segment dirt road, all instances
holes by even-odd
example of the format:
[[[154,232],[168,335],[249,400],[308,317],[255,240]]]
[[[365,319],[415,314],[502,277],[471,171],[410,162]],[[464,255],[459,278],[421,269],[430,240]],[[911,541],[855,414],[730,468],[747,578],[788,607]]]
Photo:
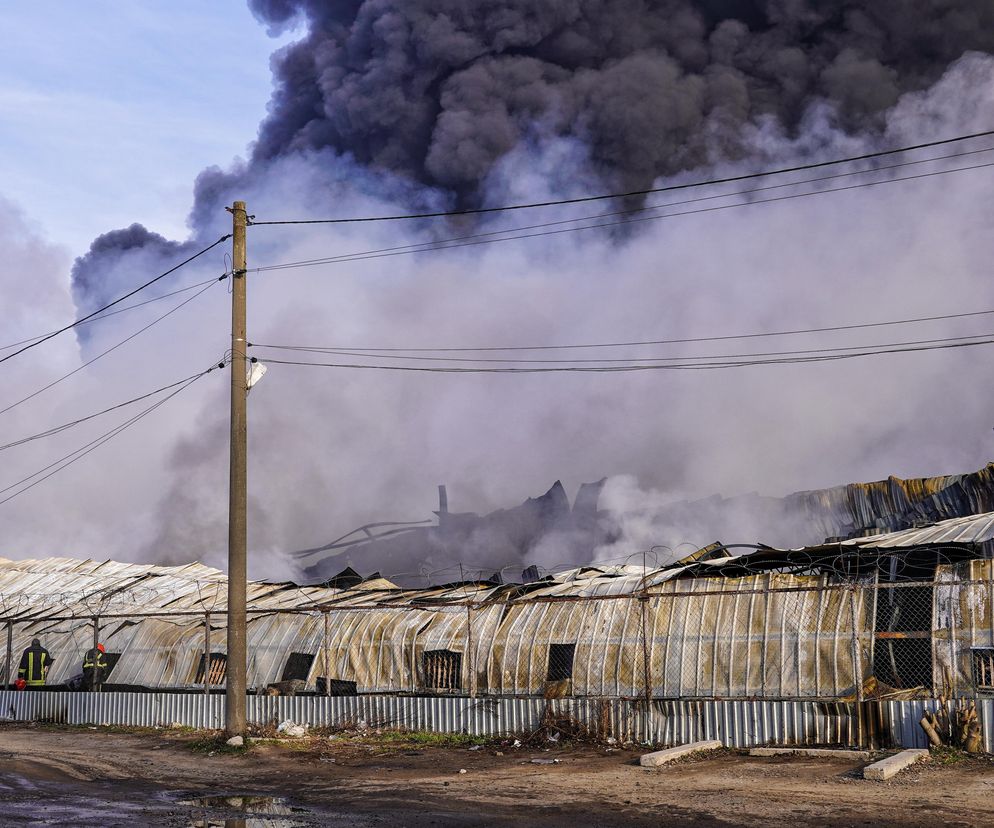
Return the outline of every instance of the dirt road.
[[[729,750],[647,772],[633,764],[637,752],[592,746],[539,749],[507,745],[441,746],[388,736],[316,737],[297,742],[259,744],[238,755],[213,752],[201,735],[178,731],[122,733],[87,728],[0,726],[0,821],[3,825],[204,826],[411,826],[643,826],[767,825],[789,823],[808,826],[983,826],[994,824],[994,763],[986,759],[924,764],[887,783],[872,783],[859,778],[860,763],[838,760],[751,758]]]

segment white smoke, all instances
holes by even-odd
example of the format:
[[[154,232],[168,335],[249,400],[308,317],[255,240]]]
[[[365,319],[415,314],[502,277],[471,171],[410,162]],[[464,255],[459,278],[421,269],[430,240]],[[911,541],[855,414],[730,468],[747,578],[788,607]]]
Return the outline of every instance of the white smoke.
[[[613,510],[629,516],[623,537],[602,559],[653,544],[710,543],[710,527],[660,527],[652,521],[653,505],[712,493],[782,493],[892,475],[917,476],[975,469],[989,457],[991,427],[983,369],[989,356],[979,348],[808,365],[717,371],[615,374],[443,375],[273,366],[250,398],[250,542],[252,575],[293,576],[285,550],[318,545],[367,521],[422,519],[435,507],[435,484],[447,483],[453,511],[486,510],[516,503],[560,477],[569,489],[606,475],[626,475],[604,492]],[[992,307],[990,170],[978,171],[642,224],[626,235],[590,231],[454,250],[249,275],[249,336],[252,342],[362,347],[545,344],[691,337],[880,320]],[[227,378],[215,372],[115,441],[2,508],[7,556],[67,554],[134,560],[223,562],[226,545],[227,473]],[[219,287],[52,392],[24,405],[12,435],[52,424],[191,374],[221,357],[227,346],[227,296]],[[231,220],[220,206],[240,197],[259,219],[406,211],[404,202],[381,199],[385,183],[326,151],[273,160],[236,191],[218,190],[207,242],[224,232]],[[386,247],[580,214],[574,211],[509,214],[479,226],[408,224],[250,228],[249,267]],[[957,62],[930,91],[905,95],[887,115],[886,146],[911,143],[989,128],[994,121],[994,58],[972,54]],[[601,190],[578,143],[554,140],[513,150],[487,180],[491,203]],[[684,179],[778,165],[813,152],[826,158],[877,148],[836,128],[831,108],[813,106],[798,137],[783,135],[772,122],[756,123],[747,139],[755,150],[751,163],[698,170]],[[845,334],[611,351],[611,356],[719,354],[987,333],[994,323],[980,319]],[[4,481],[18,479],[109,427],[113,421],[4,453]],[[179,296],[93,326],[82,357],[93,356],[178,300]],[[21,396],[65,362],[65,351],[39,348],[4,390],[3,401]],[[174,262],[124,253],[115,267],[133,282]],[[220,274],[225,264],[220,251],[180,273],[164,290]],[[68,315],[61,281],[55,297],[42,297],[41,329]],[[769,527],[742,524],[749,537],[720,537],[727,543],[767,540]],[[476,550],[466,548],[459,557],[471,568]],[[27,304],[20,281],[11,291]]]

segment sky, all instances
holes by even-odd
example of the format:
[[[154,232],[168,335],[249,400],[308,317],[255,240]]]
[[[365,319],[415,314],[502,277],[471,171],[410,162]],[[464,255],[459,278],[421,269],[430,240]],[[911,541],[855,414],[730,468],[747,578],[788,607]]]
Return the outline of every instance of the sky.
[[[0,285],[7,342],[49,330],[121,293],[229,230],[225,205],[242,198],[260,219],[405,212],[431,205],[522,202],[614,190],[629,180],[658,185],[850,155],[988,129],[994,122],[994,57],[954,48],[929,67],[812,50],[808,89],[773,117],[767,68],[748,74],[757,53],[797,63],[793,45],[750,49],[745,25],[724,26],[721,39],[689,27],[676,44],[641,51],[594,71],[537,70],[526,44],[497,51],[489,22],[466,15],[484,46],[436,25],[428,0],[366,2],[344,45],[304,35],[280,10],[306,6],[346,15],[342,5],[252,0],[268,13],[272,37],[241,0],[214,2],[57,4],[0,4],[0,245]],[[517,504],[561,479],[572,497],[580,484],[612,476],[611,505],[634,516],[628,546],[652,541],[652,513],[660,504],[717,493],[777,495],[863,480],[959,473],[983,467],[993,445],[983,349],[712,373],[535,376],[437,375],[307,369],[274,363],[250,397],[250,544],[255,576],[297,577],[285,551],[318,546],[368,521],[430,519],[439,482],[448,484],[450,509],[483,512]],[[250,337],[259,343],[378,347],[631,341],[836,325],[993,307],[990,169],[643,225],[625,232],[573,233],[527,241],[252,275],[249,303]],[[224,561],[227,500],[227,381],[217,370],[113,441],[0,507],[4,556],[65,554],[167,563]],[[224,358],[229,295],[219,284],[185,306],[186,293],[57,338],[0,366],[0,430],[15,439],[188,376]],[[576,215],[561,211],[488,217],[479,223],[250,228],[250,267],[386,247]],[[110,416],[4,452],[0,502],[23,479],[119,422]],[[225,271],[223,246],[145,294],[152,298]],[[252,153],[273,90],[269,55],[296,41],[310,60],[280,64],[286,88]],[[895,332],[895,339],[984,333],[989,321],[943,321]],[[792,339],[798,348],[878,342],[881,333]],[[679,541],[701,545],[715,541],[708,525],[680,527]],[[676,345],[669,355],[724,354],[728,343]],[[546,43],[538,19],[497,31]],[[114,235],[73,269],[95,238],[139,222],[148,229]],[[644,97],[660,96],[627,120],[618,95]],[[563,45],[564,63],[593,44],[587,30]],[[745,524],[730,542],[762,541],[768,527]],[[422,49],[410,48],[394,28],[405,13]],[[670,31],[631,20],[631,28],[670,38]],[[877,106],[863,122],[845,109]],[[173,307],[175,314],[143,333],[142,328]],[[548,4],[549,14],[568,14],[572,4]],[[447,60],[447,83],[429,82]],[[826,97],[837,86],[852,99]]]
[[[97,234],[138,221],[170,237],[185,238],[194,177],[207,165],[226,164],[245,152],[263,115],[272,88],[268,57],[291,33],[275,39],[267,35],[242,0],[172,0],[168,3],[147,0],[38,3],[13,0],[0,7],[0,193],[18,205],[51,240],[66,247],[73,256],[82,254]]]

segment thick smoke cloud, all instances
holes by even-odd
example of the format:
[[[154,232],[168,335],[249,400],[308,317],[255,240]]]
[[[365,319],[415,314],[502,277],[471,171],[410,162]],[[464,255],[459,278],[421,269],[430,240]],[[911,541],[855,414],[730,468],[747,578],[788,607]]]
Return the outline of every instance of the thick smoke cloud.
[[[228,231],[224,205],[242,197],[260,218],[396,212],[418,207],[528,200],[737,172],[799,159],[829,157],[989,128],[994,121],[994,60],[980,53],[994,50],[994,13],[987,3],[475,2],[258,2],[251,7],[268,27],[305,26],[300,41],[275,55],[272,110],[246,160],[206,170],[197,181],[190,240],[174,243],[138,226],[103,235],[73,270],[73,299],[85,311]],[[457,377],[307,370],[275,365],[251,396],[251,543],[254,575],[294,576],[284,551],[317,546],[367,521],[422,519],[435,507],[435,484],[448,483],[452,510],[483,512],[517,503],[561,478],[571,496],[580,482],[631,474],[609,489],[612,508],[652,527],[652,505],[719,492],[774,494],[896,474],[911,476],[979,468],[988,458],[987,395],[971,377],[985,362],[979,353],[955,352],[822,366],[680,375]],[[922,182],[646,225],[619,239],[592,233],[319,269],[252,275],[249,329],[255,342],[382,346],[542,343],[674,337],[858,321],[994,305],[988,272],[990,202],[985,171]],[[93,467],[86,498],[90,532],[71,548],[31,547],[39,535],[11,534],[12,552],[224,563],[226,501],[226,381],[207,380],[168,408],[143,435],[104,450]],[[199,369],[226,349],[223,293],[216,291],[86,373],[103,393],[125,397]],[[393,246],[452,232],[451,224],[254,230],[250,233],[250,266]],[[93,329],[81,343],[87,357],[152,317],[155,306]],[[743,518],[738,538],[724,517],[719,536],[726,542],[765,540],[763,528]],[[220,252],[183,272],[183,284],[216,275],[223,268]],[[82,470],[47,488],[53,503],[76,495]],[[474,568],[503,566],[471,543],[457,558]],[[570,548],[548,548],[531,561],[547,566],[570,561]],[[715,540],[712,527],[686,527],[687,542]],[[411,562],[411,569],[453,567],[457,553],[438,560]],[[609,553],[644,540],[644,527],[634,526]],[[523,220],[514,215],[489,219],[479,229],[499,229]],[[976,332],[938,323],[928,336]],[[811,337],[797,347],[840,343]]]
[[[195,252],[195,244],[171,241],[135,222],[129,227],[104,233],[93,241],[87,253],[75,261],[72,274],[72,295],[78,307],[90,309],[104,305],[134,286],[136,272],[144,272],[153,275],[151,271],[162,262],[177,261]],[[89,338],[90,328],[81,327],[78,334],[83,341]]]
[[[844,125],[860,130],[879,125],[879,116],[905,92],[931,85],[963,51],[994,49],[994,7],[988,2],[919,2],[912,0],[713,2],[622,0],[411,0],[338,3],[313,0],[249,0],[256,15],[274,29],[305,23],[309,34],[274,58],[276,85],[269,118],[263,124],[252,156],[259,162],[303,150],[331,149],[352,155],[363,165],[396,173],[473,203],[486,199],[485,183],[499,160],[524,141],[573,136],[588,146],[595,171],[614,186],[648,187],[657,177],[744,155],[743,125],[771,117],[793,134],[814,97],[832,100]]]

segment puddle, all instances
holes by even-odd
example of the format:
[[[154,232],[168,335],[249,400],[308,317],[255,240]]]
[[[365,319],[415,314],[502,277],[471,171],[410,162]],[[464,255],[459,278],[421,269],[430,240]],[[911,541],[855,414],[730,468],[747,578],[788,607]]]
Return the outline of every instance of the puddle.
[[[188,828],[295,828],[301,824],[299,823],[279,818],[253,817],[220,817],[216,818],[206,818],[188,823]]]
[[[295,811],[283,798],[264,796],[236,796],[214,795],[180,800],[179,804],[195,807],[223,809],[240,811],[249,814],[282,815],[290,815]]]
[[[285,800],[277,797],[246,795],[212,795],[179,800],[178,804],[206,811],[216,811],[217,813],[204,813],[201,818],[196,816],[189,824],[189,828],[261,828],[296,828],[302,824],[291,818],[293,814],[305,813],[305,809],[292,806]]]

